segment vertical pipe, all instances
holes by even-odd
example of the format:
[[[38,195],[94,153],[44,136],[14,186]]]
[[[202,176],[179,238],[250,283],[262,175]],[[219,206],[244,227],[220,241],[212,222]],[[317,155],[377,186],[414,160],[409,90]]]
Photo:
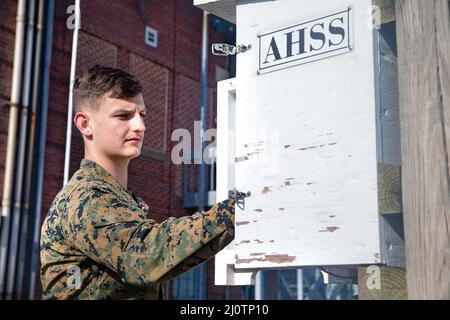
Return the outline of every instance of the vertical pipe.
[[[26,249],[30,243],[29,233],[30,235],[30,226],[31,188],[33,176],[35,142],[38,100],[40,84],[41,72],[42,39],[44,12],[44,0],[37,0],[38,5],[36,29],[36,43],[34,52],[33,75],[31,94],[29,122],[29,130],[27,138],[27,147],[26,154],[24,182],[21,212],[22,219],[21,224],[20,241],[18,257],[18,266],[16,274],[15,285],[15,290],[18,298],[22,299],[24,294],[24,282],[27,275],[25,275],[25,268],[30,256],[26,254]]]
[[[6,286],[7,288],[6,295],[6,299],[12,299],[15,294],[14,289],[14,281],[17,268],[20,240],[20,233],[22,222],[22,206],[23,186],[25,159],[29,114],[30,90],[31,78],[35,31],[35,1],[28,1],[27,24],[26,43],[23,78],[22,103],[22,107],[20,111],[20,125],[18,139],[18,148],[16,157],[15,184],[11,219],[12,223],[11,227],[10,242],[8,252],[8,260]]]
[[[45,27],[44,52],[42,70],[42,82],[41,95],[39,99],[40,112],[39,113],[39,123],[37,133],[38,138],[36,148],[36,178],[34,182],[32,206],[32,215],[33,219],[31,228],[32,234],[31,256],[29,265],[30,273],[27,279],[27,287],[28,299],[34,299],[34,294],[40,245],[39,240],[39,235],[41,216],[41,210],[45,153],[46,128],[47,124],[48,101],[49,91],[50,68],[51,58],[52,38],[53,22],[54,0],[47,0],[47,4],[45,12]]]
[[[258,271],[256,275],[255,284],[255,300],[262,300],[264,299],[263,294],[263,271]]]
[[[200,133],[200,151],[201,161],[199,169],[199,186],[198,209],[200,211],[204,210],[205,198],[205,165],[203,157],[204,145],[204,134],[206,130],[207,89],[208,65],[208,13],[205,11],[203,11],[202,43],[201,71],[201,86],[200,109],[201,122]]]
[[[66,143],[65,155],[64,174],[64,179],[63,183],[64,185],[69,181],[70,159],[71,146],[72,128],[73,102],[73,87],[75,79],[76,73],[77,46],[78,44],[78,33],[80,25],[80,0],[75,0],[75,27],[73,35],[72,47],[71,66],[70,77],[69,92],[68,109],[67,120]]]
[[[303,300],[303,273],[302,269],[297,269],[297,300]]]
[[[208,13],[203,11],[202,41],[201,71],[201,86],[200,109],[201,118],[200,139],[200,152],[201,160],[199,170],[199,181],[198,204],[198,211],[203,211],[205,204],[205,163],[203,158],[204,144],[204,136],[206,129],[207,94],[208,65]],[[200,281],[200,287],[201,293],[200,295],[204,300],[205,296],[205,281]],[[202,264],[200,269],[202,280],[204,280],[206,276],[206,264]]]
[[[0,291],[1,297],[5,294],[6,280],[6,267],[8,258],[7,251],[9,244],[9,234],[11,219],[11,206],[13,185],[14,169],[16,149],[16,140],[17,128],[19,117],[19,109],[22,77],[23,55],[25,29],[26,9],[26,0],[19,0],[18,5],[16,21],[15,46],[12,81],[10,111],[5,169],[2,205],[1,226],[0,267]]]

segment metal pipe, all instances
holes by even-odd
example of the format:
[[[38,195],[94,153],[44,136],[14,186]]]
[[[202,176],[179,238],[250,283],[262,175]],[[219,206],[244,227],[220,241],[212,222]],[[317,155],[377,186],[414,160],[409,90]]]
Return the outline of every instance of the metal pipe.
[[[9,233],[11,218],[11,207],[13,184],[14,168],[16,149],[16,135],[19,117],[19,110],[22,76],[23,54],[25,29],[26,7],[26,0],[19,0],[18,5],[16,21],[15,48],[14,56],[12,80],[10,109],[10,113],[8,129],[8,136],[6,157],[4,183],[3,191],[1,223],[0,270],[0,293],[3,298],[5,290],[6,280],[7,250],[9,246]]]
[[[42,43],[42,39],[44,12],[44,0],[38,0],[37,20],[35,32],[35,45],[32,77],[30,98],[29,131],[28,129],[25,169],[22,198],[21,213],[22,220],[20,224],[21,229],[20,236],[20,240],[18,256],[18,265],[14,283],[14,289],[18,298],[22,299],[24,293],[25,269],[28,256],[26,249],[29,243],[30,222],[31,181],[33,180],[34,154],[34,146],[36,131],[36,118],[38,103],[38,98],[40,85],[41,69]]]
[[[255,300],[263,300],[264,298],[264,290],[263,285],[264,287],[263,278],[263,270],[262,272],[261,270],[256,273],[255,286]]]
[[[20,111],[20,122],[18,148],[16,158],[15,182],[13,208],[11,218],[12,224],[11,228],[10,241],[8,252],[8,261],[6,285],[6,299],[12,299],[14,294],[14,281],[17,267],[17,263],[20,240],[20,233],[22,220],[21,211],[21,200],[23,193],[23,184],[27,135],[29,113],[30,91],[33,53],[34,46],[35,24],[35,1],[28,1],[27,24],[26,43],[25,56],[23,78],[22,103],[22,107]]]
[[[31,227],[32,236],[31,234],[32,243],[31,247],[29,268],[30,272],[27,281],[27,293],[30,300],[34,298],[36,278],[38,271],[38,267],[40,244],[40,233],[41,215],[42,197],[45,157],[45,147],[47,123],[48,103],[52,44],[53,17],[54,13],[54,0],[48,0],[45,12],[45,29],[44,48],[41,84],[42,86],[39,101],[40,108],[39,115],[39,122],[37,130],[36,159],[36,171],[33,191],[32,210],[32,215],[33,219]]]
[[[64,185],[68,182],[69,178],[70,162],[71,142],[72,132],[72,126],[73,118],[72,120],[73,110],[73,87],[75,79],[76,73],[77,46],[78,44],[78,32],[80,25],[80,0],[75,0],[75,27],[73,35],[72,47],[71,66],[69,92],[68,110],[67,119],[66,144],[65,154],[64,175],[64,179],[63,183]]]
[[[200,137],[200,152],[201,160],[199,170],[199,181],[198,204],[198,210],[199,212],[203,210],[205,205],[205,162],[203,158],[204,146],[204,142],[206,127],[207,95],[208,65],[208,12],[203,11],[202,41],[201,73],[201,86],[200,109],[201,118]],[[206,274],[206,264],[204,264],[199,267],[201,272],[200,291],[200,299],[205,299],[206,287],[204,279]]]
[[[297,269],[297,300],[303,300],[303,270],[301,269]]]
[[[200,108],[200,154],[201,158],[199,170],[199,185],[198,210],[201,211],[204,209],[205,195],[205,165],[203,157],[204,145],[204,136],[206,129],[207,90],[208,62],[208,13],[203,10],[202,42],[201,72],[201,85]]]

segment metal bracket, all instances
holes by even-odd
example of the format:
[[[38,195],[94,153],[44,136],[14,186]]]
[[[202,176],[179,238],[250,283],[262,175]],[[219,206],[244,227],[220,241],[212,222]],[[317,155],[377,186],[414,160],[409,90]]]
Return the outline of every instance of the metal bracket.
[[[251,44],[247,45],[238,45],[237,47],[233,45],[222,43],[215,43],[213,44],[212,45],[212,54],[218,56],[223,56],[234,55],[245,52],[251,49],[252,48]]]
[[[245,198],[251,196],[251,192],[249,191],[245,193],[244,192],[240,192],[235,189],[231,189],[233,190],[229,190],[229,198],[235,200],[236,205],[243,210],[244,210],[245,206]]]

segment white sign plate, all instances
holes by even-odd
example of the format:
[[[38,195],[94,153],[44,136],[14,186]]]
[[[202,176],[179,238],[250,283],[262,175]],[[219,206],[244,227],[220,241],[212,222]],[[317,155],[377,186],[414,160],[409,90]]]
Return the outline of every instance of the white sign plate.
[[[305,22],[259,35],[259,68],[258,73],[268,72],[325,58],[348,52],[352,50],[352,32],[353,28],[352,7],[350,6],[344,10],[338,10],[331,14],[312,19]]]

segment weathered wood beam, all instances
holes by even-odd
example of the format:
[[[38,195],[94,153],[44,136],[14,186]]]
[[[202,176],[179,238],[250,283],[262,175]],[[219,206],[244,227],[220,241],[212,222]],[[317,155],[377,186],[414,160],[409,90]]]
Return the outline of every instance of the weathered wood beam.
[[[425,1],[421,0],[396,0],[396,11],[398,52],[401,137],[403,212],[405,229],[406,261],[408,292],[409,299],[450,299],[450,170],[449,166],[450,136],[450,39],[449,5],[448,0]]]
[[[400,166],[379,163],[378,166],[378,188],[379,206],[379,210],[380,214],[388,214],[401,213],[402,211],[401,185]]]
[[[379,7],[381,11],[381,24],[383,24],[395,21],[395,1],[393,0],[373,0],[373,4]]]

